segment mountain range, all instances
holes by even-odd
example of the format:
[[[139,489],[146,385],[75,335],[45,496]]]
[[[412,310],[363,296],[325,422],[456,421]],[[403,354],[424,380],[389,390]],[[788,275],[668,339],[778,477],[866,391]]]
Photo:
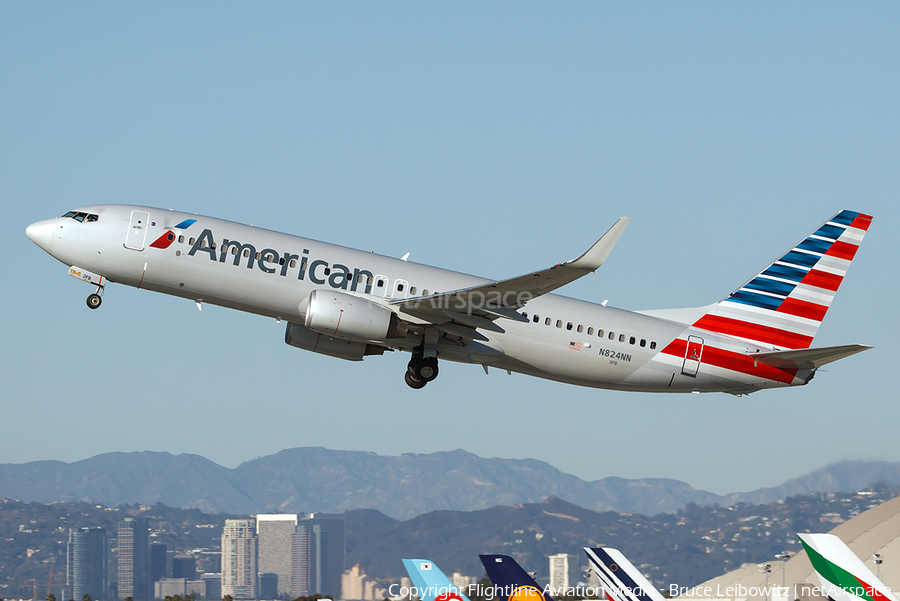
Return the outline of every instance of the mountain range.
[[[776,487],[723,495],[695,489],[682,481],[661,478],[629,479],[610,477],[589,482],[563,472],[540,460],[483,458],[461,450],[423,454],[384,456],[368,452],[331,450],[319,447],[300,447],[245,462],[231,470],[198,455],[157,452],[106,453],[77,462],[39,461],[20,464],[0,464],[0,497],[47,503],[57,501],[87,501],[112,506],[136,503],[152,504],[159,502],[169,506],[239,514],[274,512],[321,512],[334,513],[363,508],[377,510],[392,518],[404,520],[435,510],[475,511],[502,505],[538,503],[554,496],[591,511],[612,511],[650,515],[675,512],[688,504],[729,506],[743,502],[755,504],[771,503],[791,495],[815,492],[851,492],[879,482],[900,486],[900,463],[873,461],[851,461],[833,464]]]

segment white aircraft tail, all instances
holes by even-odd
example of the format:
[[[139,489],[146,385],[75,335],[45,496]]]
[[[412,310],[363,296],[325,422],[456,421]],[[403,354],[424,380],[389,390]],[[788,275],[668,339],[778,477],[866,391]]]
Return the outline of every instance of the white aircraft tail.
[[[604,588],[609,601],[664,601],[664,597],[630,562],[620,551],[612,548],[594,548],[584,547],[593,568]]]
[[[899,601],[889,589],[847,546],[839,537],[829,534],[798,534],[809,559],[819,578],[823,589],[823,593],[835,601]]]

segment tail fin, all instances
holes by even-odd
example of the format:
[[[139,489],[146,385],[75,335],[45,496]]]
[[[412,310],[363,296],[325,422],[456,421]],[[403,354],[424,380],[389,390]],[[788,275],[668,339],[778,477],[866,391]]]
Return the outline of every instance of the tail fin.
[[[545,594],[530,575],[511,557],[504,555],[479,555],[487,574],[493,585],[499,589],[496,594],[500,601],[553,601],[549,594]]]
[[[416,595],[423,601],[469,601],[463,591],[454,585],[446,575],[431,561],[422,559],[403,559],[402,561],[416,590]]]
[[[719,303],[696,323],[695,327],[785,349],[808,349],[872,221],[872,216],[843,209],[752,279]]]
[[[664,601],[664,597],[629,561],[620,551],[610,548],[593,548],[584,547],[593,568],[604,588],[608,601]]]
[[[805,549],[808,557],[820,580],[825,594],[836,601],[899,601],[896,597],[847,546],[839,537],[829,534],[798,534]]]

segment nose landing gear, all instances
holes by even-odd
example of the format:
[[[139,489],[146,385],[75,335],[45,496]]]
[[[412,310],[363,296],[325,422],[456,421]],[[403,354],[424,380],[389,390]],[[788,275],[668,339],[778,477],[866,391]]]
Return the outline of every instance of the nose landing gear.
[[[87,306],[91,309],[95,309],[99,308],[102,302],[102,297],[97,293],[92,293],[87,297],[86,302]]]

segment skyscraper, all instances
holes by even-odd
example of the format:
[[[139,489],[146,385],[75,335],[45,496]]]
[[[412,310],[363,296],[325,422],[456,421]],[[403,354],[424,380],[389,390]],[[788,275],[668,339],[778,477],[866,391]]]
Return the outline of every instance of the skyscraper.
[[[172,578],[184,578],[187,580],[193,580],[197,578],[196,565],[196,557],[189,555],[176,555],[172,561]]]
[[[221,591],[222,595],[230,595],[235,599],[255,599],[257,590],[257,540],[255,530],[255,521],[251,519],[242,519],[234,520],[230,519],[225,522],[221,541],[221,568],[222,578]]]
[[[577,586],[579,581],[579,565],[577,556],[563,553],[549,556],[549,564],[550,574],[549,585],[552,595],[557,596],[565,596],[568,588]]]
[[[297,524],[299,569],[298,596],[306,596],[318,593],[324,596],[341,597],[341,578],[344,567],[344,520],[338,519],[316,518],[313,513],[307,518],[299,520]]]
[[[277,595],[284,595],[290,598],[298,598],[298,551],[297,530],[298,518],[297,514],[258,514],[256,518],[256,529],[258,540],[258,568],[260,573],[271,573],[277,575]],[[261,590],[260,595],[265,597]]]
[[[148,525],[146,519],[129,517],[120,521],[118,525],[118,545],[117,550],[118,572],[118,584],[117,595],[119,599],[132,598],[136,601],[151,601],[152,597],[150,574],[150,567]]]
[[[150,579],[152,583],[167,577],[167,545],[163,543],[151,543],[150,548]]]
[[[108,599],[108,549],[107,532],[105,528],[81,528],[70,529],[67,550],[67,593],[71,598],[80,600],[86,594],[91,596],[95,600]]]

